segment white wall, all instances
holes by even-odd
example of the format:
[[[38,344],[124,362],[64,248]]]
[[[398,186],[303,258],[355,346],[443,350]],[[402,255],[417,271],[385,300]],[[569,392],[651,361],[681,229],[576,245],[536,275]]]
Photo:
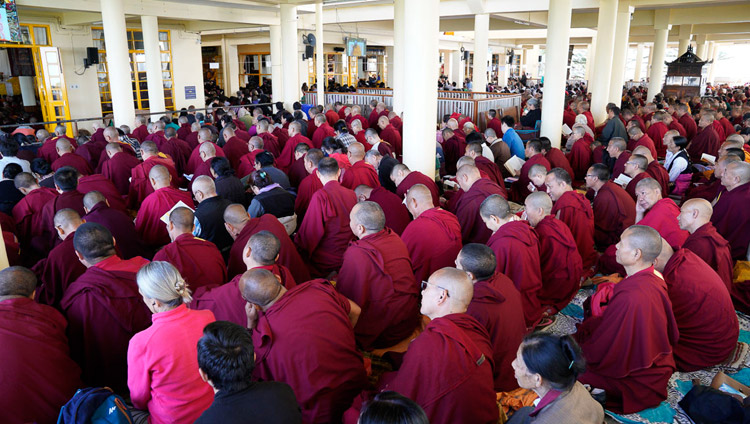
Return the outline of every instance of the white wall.
[[[197,107],[204,107],[205,100],[203,85],[202,57],[201,52],[200,35],[172,29],[171,34],[172,64],[173,69],[174,93],[175,110],[193,105]],[[195,86],[196,90],[196,99],[185,99],[185,86]]]

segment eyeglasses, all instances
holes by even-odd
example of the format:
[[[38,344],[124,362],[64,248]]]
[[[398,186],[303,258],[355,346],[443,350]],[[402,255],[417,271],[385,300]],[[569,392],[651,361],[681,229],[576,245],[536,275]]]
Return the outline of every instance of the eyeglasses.
[[[445,291],[446,292],[446,296],[449,297],[449,293],[448,289],[445,288],[435,284],[427,282],[428,281],[422,281],[421,286],[421,290],[423,291],[426,289],[427,285],[431,285]]]

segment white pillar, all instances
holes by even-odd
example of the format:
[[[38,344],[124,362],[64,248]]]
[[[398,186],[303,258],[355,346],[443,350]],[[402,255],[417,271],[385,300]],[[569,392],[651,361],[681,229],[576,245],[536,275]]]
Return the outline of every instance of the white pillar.
[[[644,46],[640,42],[637,46],[636,53],[635,69],[633,81],[637,82],[640,81],[642,73],[643,52]]]
[[[274,102],[284,101],[283,90],[283,75],[282,48],[281,25],[270,25],[270,44],[271,68],[272,101]]]
[[[283,99],[286,110],[292,110],[293,103],[299,100],[300,96],[298,56],[297,11],[297,6],[290,4],[281,4],[280,8],[282,44],[282,63],[284,67],[283,74]]]
[[[454,51],[450,53],[452,58],[451,57],[452,73],[451,82],[456,82],[458,88],[462,87],[464,78],[464,62],[462,59],[462,53],[459,51]]]
[[[540,50],[539,45],[533,45],[532,49],[529,52],[529,60],[528,64],[530,76],[530,78],[539,79],[539,73],[540,61],[539,63]]]
[[[647,96],[647,101],[651,102],[656,94],[662,91],[665,76],[664,69],[664,65],[669,29],[665,28],[663,29],[655,29],[655,41],[653,49],[653,53],[652,66],[650,71],[648,95]]]
[[[708,82],[714,83],[714,74],[715,76],[716,63],[718,56],[720,45],[714,42],[710,42],[713,46],[711,49],[711,55],[710,59],[714,62],[708,65],[709,66],[707,78]]]
[[[651,67],[653,60],[654,46],[653,44],[649,46],[649,52],[647,60],[647,73],[650,79],[650,73]]]
[[[595,59],[595,51],[597,40],[597,35],[595,32],[592,37],[591,44],[588,45],[587,52],[586,65],[585,74],[585,78],[590,88],[591,77],[593,76],[593,70]]]
[[[398,114],[404,112],[405,92],[406,83],[405,52],[406,39],[405,34],[405,29],[408,25],[405,12],[406,8],[407,0],[394,0],[394,57],[393,61],[394,65],[393,90],[393,111]],[[421,75],[413,72],[413,70],[409,69],[410,74],[421,77]],[[437,38],[437,33],[432,35]]]
[[[498,84],[501,88],[507,85],[508,74],[510,66],[508,63],[508,57],[506,53],[506,48],[502,47],[499,54],[498,69]]]
[[[677,55],[678,57],[685,53],[687,49],[690,44],[692,29],[692,25],[687,24],[679,25],[679,40],[678,51]]]
[[[393,46],[386,46],[386,55],[387,59],[386,66],[386,78],[385,85],[389,88],[393,88],[394,80],[394,55],[395,55]]]
[[[618,9],[616,23],[616,28],[612,61],[612,69],[610,81],[609,102],[616,104],[619,107],[621,103],[622,95],[622,89],[624,82],[624,76],[627,59],[627,55],[629,48],[629,37],[631,16],[634,10],[632,6],[623,6]]]
[[[435,174],[435,139],[434,135],[437,119],[437,93],[435,82],[438,77],[439,0],[396,0],[396,4],[403,3],[404,16],[409,16],[408,21],[404,19],[400,20],[404,33],[404,38],[410,42],[404,44],[404,65],[401,69],[417,77],[413,78],[402,87],[404,94],[403,161],[412,170],[419,171],[432,178]]]
[[[110,90],[112,101],[114,119],[116,126],[125,125],[132,126],[135,118],[135,109],[133,99],[133,93],[126,30],[125,17],[123,7],[123,0],[101,0],[102,22],[107,49],[106,56]]]
[[[697,46],[696,55],[702,60],[707,60],[707,50],[708,46],[707,39],[707,34],[699,34],[696,39]]]
[[[232,44],[230,40],[226,40],[226,51],[227,74],[228,82],[227,86],[229,91],[226,95],[233,96],[240,90],[240,81],[239,77],[240,69],[238,49],[237,44]],[[243,79],[242,86],[246,84]]]
[[[612,67],[612,60],[615,37],[615,33],[618,4],[618,0],[600,0],[598,20],[596,52],[597,57],[593,71],[592,80],[589,85],[592,96],[590,110],[597,125],[603,122],[607,118],[606,108],[609,98],[609,90]]]
[[[315,54],[316,62],[315,73],[317,82],[317,92],[318,104],[325,105],[325,88],[327,81],[325,75],[325,64],[324,45],[323,41],[324,37],[323,28],[323,1],[316,3],[316,50]]]
[[[156,16],[143,16],[141,18],[144,47],[146,72],[147,80],[149,103],[149,110],[152,112],[161,112],[166,110],[161,65],[161,54],[158,35],[158,20]]]
[[[487,84],[488,41],[489,33],[489,14],[476,14],[474,22],[474,46],[473,69],[473,91],[478,92],[485,92]]]
[[[544,98],[542,108],[542,120],[540,134],[549,138],[553,147],[560,148],[561,138],[561,128],[565,103],[565,96],[568,53],[568,47],[570,39],[570,29],[572,9],[570,0],[555,0],[550,2],[547,29],[546,58],[544,92]]]

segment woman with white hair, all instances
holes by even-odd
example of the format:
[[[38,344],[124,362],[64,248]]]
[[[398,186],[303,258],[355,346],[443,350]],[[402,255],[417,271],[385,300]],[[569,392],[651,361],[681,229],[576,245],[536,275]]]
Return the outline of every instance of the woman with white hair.
[[[204,327],[216,319],[211,311],[188,309],[186,305],[192,301],[191,292],[184,280],[175,267],[167,262],[155,261],[144,266],[137,274],[137,283],[144,302],[153,314],[151,326],[132,337],[128,350],[128,386],[135,411],[131,411],[135,424],[144,423],[156,424],[179,422],[192,423],[213,403],[213,390],[199,375],[197,357],[197,342],[202,336]]]

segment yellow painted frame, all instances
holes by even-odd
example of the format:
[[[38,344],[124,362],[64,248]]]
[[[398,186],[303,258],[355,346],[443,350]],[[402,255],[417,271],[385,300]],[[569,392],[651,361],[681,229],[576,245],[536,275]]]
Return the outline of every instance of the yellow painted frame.
[[[254,53],[238,54],[238,59],[239,69],[242,70],[243,68],[244,58],[247,56],[260,56],[259,61],[260,67],[258,73],[246,73],[240,72],[238,73],[239,79],[239,87],[244,87],[244,76],[258,76],[260,81],[262,81],[262,78],[265,77],[271,78],[272,74],[270,73],[262,73],[259,71],[263,68],[262,61],[264,55],[270,55],[270,52],[260,52],[258,53]]]

